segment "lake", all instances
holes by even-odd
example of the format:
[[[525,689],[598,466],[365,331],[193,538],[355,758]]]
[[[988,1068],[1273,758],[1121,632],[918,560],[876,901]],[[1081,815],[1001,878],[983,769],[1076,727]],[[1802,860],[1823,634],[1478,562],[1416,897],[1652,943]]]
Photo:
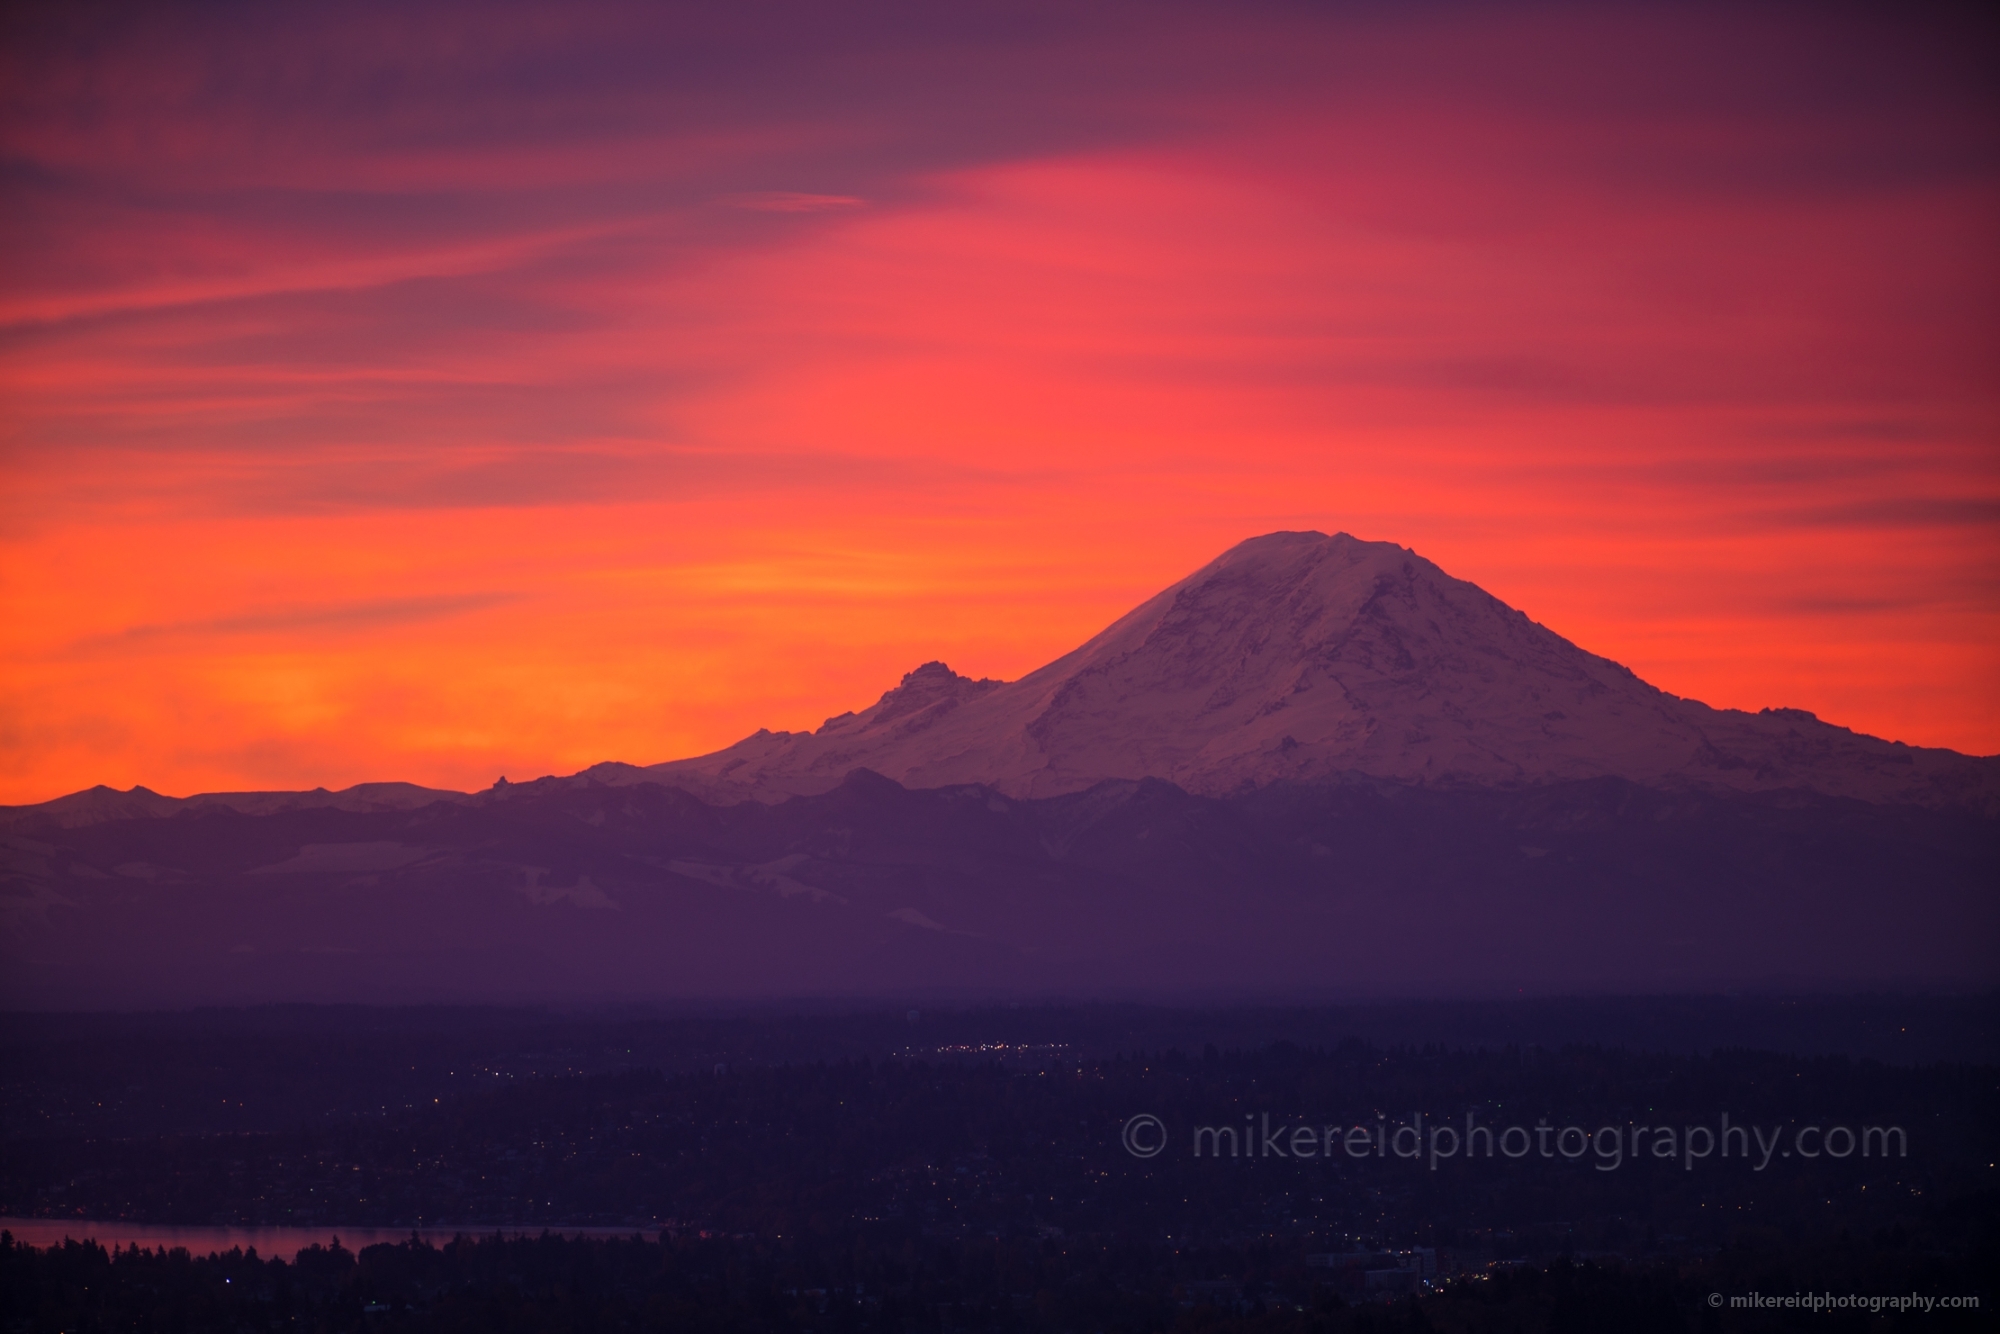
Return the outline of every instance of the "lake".
[[[464,1225],[403,1227],[283,1226],[253,1227],[148,1224],[111,1220],[0,1217],[0,1229],[12,1234],[14,1241],[42,1248],[61,1244],[65,1239],[94,1240],[108,1249],[138,1246],[149,1249],[184,1248],[196,1256],[254,1247],[260,1257],[280,1256],[290,1261],[299,1251],[314,1245],[328,1245],[336,1236],[343,1247],[356,1252],[372,1244],[405,1242],[414,1234],[437,1246],[459,1235],[520,1237],[541,1235],[627,1237],[643,1231],[657,1232],[657,1227],[565,1227],[531,1228]]]

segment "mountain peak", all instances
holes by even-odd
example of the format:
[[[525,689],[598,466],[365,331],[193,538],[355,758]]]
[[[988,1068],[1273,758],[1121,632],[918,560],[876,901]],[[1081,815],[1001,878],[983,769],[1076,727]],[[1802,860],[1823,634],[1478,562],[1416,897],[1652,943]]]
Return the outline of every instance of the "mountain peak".
[[[884,693],[874,706],[857,714],[851,712],[828,718],[813,736],[843,735],[852,736],[878,731],[888,724],[901,722],[903,732],[926,725],[964,702],[1001,686],[1002,682],[990,679],[975,680],[957,674],[942,661],[932,660],[905,674],[898,686]]]
[[[1004,683],[990,679],[975,680],[955,673],[945,662],[934,660],[925,663],[903,676],[898,686],[883,695],[875,708],[901,712],[945,698],[968,698]]]
[[[830,719],[815,733],[744,742],[717,754],[651,768],[666,781],[727,782],[743,796],[825,792],[859,766],[916,787],[982,782],[1015,797],[1080,791],[1106,779],[1162,778],[1194,792],[1220,793],[1277,781],[1316,781],[1357,773],[1404,782],[1511,786],[1615,776],[1653,785],[1759,789],[1804,788],[1871,800],[1990,806],[2000,803],[2000,764],[1896,745],[1823,723],[1801,710],[1721,711],[1659,691],[1619,664],[1588,652],[1402,545],[1310,531],[1270,533],[1243,541],[1130,612],[1079,648],[1012,683],[964,678],[939,661],[922,664],[867,710]]]

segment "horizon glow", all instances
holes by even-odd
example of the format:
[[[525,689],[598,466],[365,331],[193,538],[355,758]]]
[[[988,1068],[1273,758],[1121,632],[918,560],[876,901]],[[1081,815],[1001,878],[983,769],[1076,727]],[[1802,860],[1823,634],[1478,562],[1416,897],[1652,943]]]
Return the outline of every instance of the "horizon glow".
[[[1787,706],[1908,743],[2000,753],[2000,107],[1968,12],[1630,7],[1064,7],[714,10],[440,4],[284,10],[77,8],[5,19],[6,264],[0,270],[0,593],[6,613],[0,804],[40,801],[99,783],[180,793],[398,780],[455,788],[690,755],[866,706],[924,660],[1009,680],[1063,653],[1241,539],[1308,527],[1401,543],[1664,689],[1721,707]]]

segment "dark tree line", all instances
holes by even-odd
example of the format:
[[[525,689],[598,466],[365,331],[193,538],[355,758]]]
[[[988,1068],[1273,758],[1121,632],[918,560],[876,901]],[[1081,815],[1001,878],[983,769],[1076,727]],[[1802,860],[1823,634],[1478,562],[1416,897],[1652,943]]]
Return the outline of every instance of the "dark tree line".
[[[1395,1331],[1452,1331],[1456,1334],[1683,1334],[1688,1331],[1990,1329],[1996,1254],[1990,1201],[1976,1252],[1941,1260],[1926,1237],[1891,1237],[1860,1246],[1842,1237],[1807,1248],[1737,1245],[1690,1266],[1557,1261],[1450,1280],[1429,1292],[1387,1301],[1355,1301],[1286,1248],[1266,1246],[1181,1250],[1056,1241],[870,1241],[858,1238],[460,1238],[439,1247],[417,1240],[350,1251],[338,1246],[305,1250],[291,1263],[238,1251],[196,1258],[183,1251],[107,1251],[89,1242],[30,1249],[0,1235],[0,1317],[11,1331],[209,1331],[216,1330],[550,1332],[619,1330],[948,1334],[1075,1329],[1113,1334],[1385,1334]],[[1707,1294],[1800,1290],[1978,1294],[1980,1311],[1823,1314],[1715,1309]]]

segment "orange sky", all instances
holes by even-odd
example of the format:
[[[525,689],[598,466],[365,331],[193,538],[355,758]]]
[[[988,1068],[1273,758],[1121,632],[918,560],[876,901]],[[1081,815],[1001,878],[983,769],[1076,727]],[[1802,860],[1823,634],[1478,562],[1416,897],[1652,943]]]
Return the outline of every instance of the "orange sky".
[[[1242,537],[1303,526],[1401,542],[1664,688],[1720,706],[1788,705],[1909,742],[2000,752],[1999,196],[1993,98],[1955,21],[1622,9],[1372,11],[1317,18],[1288,10],[882,11],[850,32],[811,9],[741,32],[703,11],[435,6],[232,23],[187,16],[14,30],[5,69],[0,501],[1,802],[37,801],[99,782],[178,793],[402,779],[452,787],[690,754],[864,705],[922,660],[1007,678],[1045,662]]]

